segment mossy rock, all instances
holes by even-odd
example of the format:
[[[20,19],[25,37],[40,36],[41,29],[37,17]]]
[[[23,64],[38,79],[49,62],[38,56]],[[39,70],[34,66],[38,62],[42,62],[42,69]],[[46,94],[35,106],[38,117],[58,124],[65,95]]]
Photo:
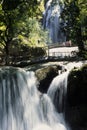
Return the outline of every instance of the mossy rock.
[[[66,113],[65,111],[66,118],[69,123],[70,124],[72,129],[70,130],[86,130],[87,128],[87,65],[82,66],[79,70],[78,68],[74,68],[70,73],[68,79],[67,94],[67,102]]]
[[[69,105],[74,106],[85,104],[87,103],[87,65],[84,66],[83,65],[80,69],[76,69],[76,68],[71,71],[68,78],[68,82],[67,93]]]
[[[57,65],[53,65],[51,66],[45,67],[41,69],[36,70],[36,72],[35,73],[37,78],[39,82],[40,83],[38,88],[40,92],[45,93],[46,93],[48,89],[50,84],[51,84],[51,80],[52,81],[54,77],[58,75],[58,70],[61,70],[63,68],[61,66]]]

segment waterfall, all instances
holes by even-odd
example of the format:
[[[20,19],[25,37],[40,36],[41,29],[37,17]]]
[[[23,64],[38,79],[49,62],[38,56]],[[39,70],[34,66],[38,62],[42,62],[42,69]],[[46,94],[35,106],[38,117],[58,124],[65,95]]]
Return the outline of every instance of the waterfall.
[[[46,94],[40,94],[37,89],[37,87],[38,83],[36,78],[34,72],[27,72],[24,70],[19,68],[9,67],[5,67],[0,69],[0,130],[69,130],[69,128],[67,127],[63,118],[56,110],[51,99],[52,96],[50,94],[52,93],[50,93],[52,89],[50,88],[48,93]],[[55,86],[54,87],[55,89]]]
[[[82,62],[73,62],[66,64],[68,65],[63,65],[62,67],[62,71],[66,70],[68,70],[59,75],[54,78],[50,86],[49,87],[47,94],[48,94],[52,101],[55,106],[55,108],[56,108],[59,113],[60,111],[60,113],[65,111],[66,103],[67,88],[67,84],[68,78],[69,73],[74,67],[79,69],[84,63],[85,62],[80,61]]]
[[[65,72],[54,78],[48,90],[48,94],[50,97],[55,106],[58,111],[59,112],[63,112],[65,108],[64,109],[66,101],[67,86],[67,80],[69,72],[68,70],[67,72]]]
[[[51,42],[54,43],[62,42],[66,41],[66,39],[65,35],[61,29],[61,23],[63,22],[61,18],[60,17],[60,16],[62,9],[62,5],[61,7],[60,2],[61,2],[63,6],[63,4],[61,0],[48,0],[45,7],[46,8],[44,13],[43,22],[44,28],[48,30],[50,39],[51,39]]]

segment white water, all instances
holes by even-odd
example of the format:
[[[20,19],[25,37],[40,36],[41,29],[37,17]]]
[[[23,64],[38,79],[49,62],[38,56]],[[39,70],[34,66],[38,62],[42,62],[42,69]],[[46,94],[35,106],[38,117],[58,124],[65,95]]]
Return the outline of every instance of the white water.
[[[37,89],[37,81],[35,76],[33,72],[25,72],[24,70],[20,69],[11,68],[7,67],[8,68],[1,68],[0,73],[0,130],[67,130],[69,129],[66,125],[64,120],[62,116],[56,111],[52,101],[50,97],[52,97],[53,96],[49,96],[49,92],[48,94],[40,95]]]
[[[65,72],[64,72],[61,74],[55,77],[52,82],[48,90],[48,92],[47,92],[56,108],[59,112],[64,112],[66,101],[67,87],[67,82],[69,73],[74,67],[79,69],[83,64],[87,63],[86,61],[85,63],[81,61],[82,62],[71,62],[66,65],[63,65],[62,67],[62,71],[68,70]]]
[[[65,105],[66,101],[67,86],[67,80],[69,72],[68,70],[66,73],[65,71],[62,75],[61,73],[60,75],[55,77],[52,82],[48,90],[48,94],[50,97],[56,108],[59,112],[63,112],[64,110]]]
[[[82,65],[87,64],[87,60],[86,62],[82,61],[84,62],[80,61],[78,62],[71,62],[69,63],[65,66],[68,71],[70,71],[74,68],[78,68],[79,69]]]
[[[60,6],[59,2],[61,1],[62,3],[62,0],[48,0],[48,2],[46,4],[46,8],[44,14],[43,22],[44,28],[46,28],[49,32],[49,36],[51,39],[53,43],[63,42],[66,41],[66,38],[64,34],[61,30],[61,27],[60,23],[62,22],[60,18],[60,14],[62,9]]]

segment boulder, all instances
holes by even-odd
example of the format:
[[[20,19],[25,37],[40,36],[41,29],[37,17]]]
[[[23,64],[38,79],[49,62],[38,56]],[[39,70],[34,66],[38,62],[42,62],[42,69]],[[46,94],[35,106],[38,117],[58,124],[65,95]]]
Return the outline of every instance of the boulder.
[[[39,85],[38,90],[43,93],[46,93],[48,89],[50,84],[51,84],[51,80],[52,81],[54,77],[58,75],[58,70],[61,70],[63,68],[61,66],[57,65],[53,65],[49,66],[39,69],[35,71],[36,76],[39,82]]]
[[[68,102],[70,106],[75,106],[87,104],[87,65],[84,66],[79,69],[75,68],[70,72],[68,79],[68,85],[67,90]]]
[[[73,130],[87,130],[87,65],[82,66],[79,70],[78,68],[74,68],[70,73],[68,79],[67,94],[67,105],[65,115],[67,116],[65,116],[70,125],[71,125],[72,129]]]

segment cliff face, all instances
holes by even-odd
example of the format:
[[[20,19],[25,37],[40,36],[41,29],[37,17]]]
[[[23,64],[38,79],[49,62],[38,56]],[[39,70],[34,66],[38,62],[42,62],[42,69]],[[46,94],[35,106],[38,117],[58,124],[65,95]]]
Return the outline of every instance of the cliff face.
[[[87,65],[84,66],[79,69],[75,68],[70,72],[68,79],[67,94],[67,104],[66,113],[66,117],[69,123],[72,127],[73,130],[78,130],[76,129],[83,130],[87,130]]]

